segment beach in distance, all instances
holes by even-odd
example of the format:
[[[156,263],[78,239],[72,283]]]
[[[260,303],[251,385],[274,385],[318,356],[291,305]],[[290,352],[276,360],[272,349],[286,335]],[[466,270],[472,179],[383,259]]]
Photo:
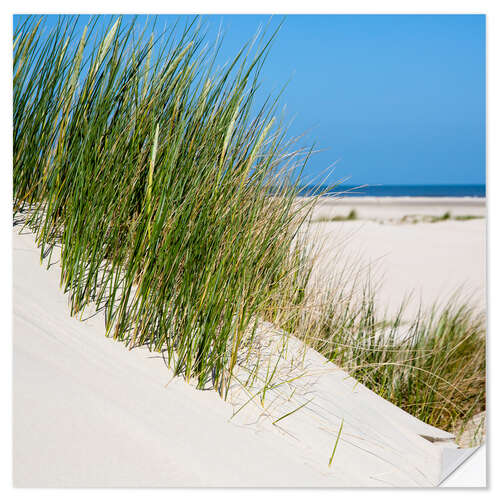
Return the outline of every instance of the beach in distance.
[[[356,196],[328,197],[321,197],[311,216],[310,239],[321,247],[319,262],[316,268],[318,279],[330,280],[333,272],[340,267],[338,259],[349,258],[352,263],[369,268],[375,282],[379,287],[377,296],[383,304],[393,311],[397,308],[405,295],[412,293],[410,309],[415,310],[421,303],[424,307],[447,300],[455,291],[476,301],[479,307],[485,307],[486,249],[486,199],[479,197],[416,197],[406,196],[390,197]]]

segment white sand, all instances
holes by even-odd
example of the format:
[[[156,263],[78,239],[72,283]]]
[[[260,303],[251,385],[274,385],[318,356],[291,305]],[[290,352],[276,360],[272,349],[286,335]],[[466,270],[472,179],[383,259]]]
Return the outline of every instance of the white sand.
[[[59,288],[59,266],[55,262],[48,271],[41,266],[32,235],[14,235],[14,430],[14,485],[23,487],[104,486],[435,486],[470,452],[456,450],[451,435],[422,423],[365,388],[309,348],[305,353],[302,364],[296,364],[301,347],[291,338],[287,358],[281,361],[277,376],[284,380],[299,372],[300,378],[268,391],[263,407],[256,398],[230,421],[231,414],[248,398],[236,384],[230,392],[230,401],[224,403],[214,391],[197,391],[179,378],[173,379],[161,356],[143,349],[127,350],[124,346],[105,337],[103,319],[100,313],[83,322],[70,317],[65,296]],[[343,420],[343,429],[331,469],[327,464]],[[306,406],[274,425],[273,421],[307,401]],[[277,348],[270,340],[269,352]]]
[[[353,208],[359,217],[356,221],[334,222],[315,222],[311,224],[312,240],[322,246],[317,276],[320,280],[326,280],[347,260],[353,264],[360,264],[371,269],[373,280],[380,287],[377,295],[379,307],[394,312],[405,296],[412,293],[412,300],[408,312],[414,312],[420,302],[426,307],[446,300],[459,289],[462,296],[484,308],[486,301],[486,207],[484,199],[463,198],[345,198],[340,200],[326,199],[315,209],[312,220],[328,219],[339,215],[346,216]],[[429,216],[440,216],[449,211],[452,217],[468,215],[485,217],[480,219],[409,223],[401,222],[402,217],[415,214],[420,217]]]
[[[341,198],[323,197],[316,209],[315,216],[347,215],[351,209],[355,209],[361,219],[386,219],[415,214],[440,216],[449,211],[452,216],[462,216],[467,215],[486,216],[486,203],[484,198],[424,197],[345,197]]]

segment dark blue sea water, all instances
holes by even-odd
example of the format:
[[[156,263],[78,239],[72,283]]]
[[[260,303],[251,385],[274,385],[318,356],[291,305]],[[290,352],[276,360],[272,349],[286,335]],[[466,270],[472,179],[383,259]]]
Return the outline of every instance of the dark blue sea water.
[[[316,194],[321,194],[327,196],[333,196],[340,195],[344,196],[371,197],[486,197],[486,191],[485,185],[371,185],[367,186],[341,185],[328,190],[326,186],[316,186],[308,185],[300,188],[299,196],[310,196]]]

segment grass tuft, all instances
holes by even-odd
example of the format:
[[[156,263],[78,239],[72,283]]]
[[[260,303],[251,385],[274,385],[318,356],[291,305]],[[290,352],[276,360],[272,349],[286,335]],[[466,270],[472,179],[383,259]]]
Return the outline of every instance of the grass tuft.
[[[345,216],[340,216],[342,215],[330,217],[320,217],[316,219],[313,220],[313,222],[329,222],[350,221],[357,220],[358,216],[356,211],[357,210],[353,209]]]
[[[406,304],[402,303],[397,313],[389,316],[379,314],[376,305],[376,293],[366,285],[361,296],[356,282],[341,286],[335,285],[321,301],[310,307],[297,323],[296,333],[327,358],[350,373],[353,377],[378,394],[426,423],[453,432],[464,425],[472,418],[486,409],[486,323],[484,314],[456,295],[441,307],[435,306],[426,311],[420,310],[415,314],[406,311]]]

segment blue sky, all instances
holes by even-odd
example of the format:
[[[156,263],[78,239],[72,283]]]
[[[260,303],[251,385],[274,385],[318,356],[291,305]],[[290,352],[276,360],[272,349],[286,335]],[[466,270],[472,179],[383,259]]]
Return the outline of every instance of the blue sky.
[[[481,15],[289,15],[275,41],[261,76],[263,93],[276,91],[289,81],[280,103],[286,106],[286,118],[291,121],[290,134],[297,135],[308,132],[302,144],[314,144],[322,151],[311,158],[306,173],[309,178],[315,178],[337,161],[333,178],[350,178],[348,184],[480,184],[485,182],[485,17]],[[209,36],[214,38],[221,22],[225,35],[221,58],[229,57],[254,34],[259,25],[269,22],[269,16],[245,15],[218,16],[205,16],[210,27]],[[283,16],[277,16],[271,19],[271,26],[277,26]],[[169,24],[175,17],[165,16]]]
[[[309,131],[308,138],[325,150],[312,158],[308,170],[311,175],[317,174],[337,160],[335,176],[350,177],[353,183],[410,184],[461,184],[485,182],[485,18],[481,16],[355,16],[333,15],[329,16],[288,16],[270,54],[263,75],[264,84],[271,88],[293,76],[286,89],[283,101],[294,120],[291,132],[295,134]],[[224,19],[228,44],[239,42],[253,31],[255,25],[268,18],[255,16],[228,16]]]

